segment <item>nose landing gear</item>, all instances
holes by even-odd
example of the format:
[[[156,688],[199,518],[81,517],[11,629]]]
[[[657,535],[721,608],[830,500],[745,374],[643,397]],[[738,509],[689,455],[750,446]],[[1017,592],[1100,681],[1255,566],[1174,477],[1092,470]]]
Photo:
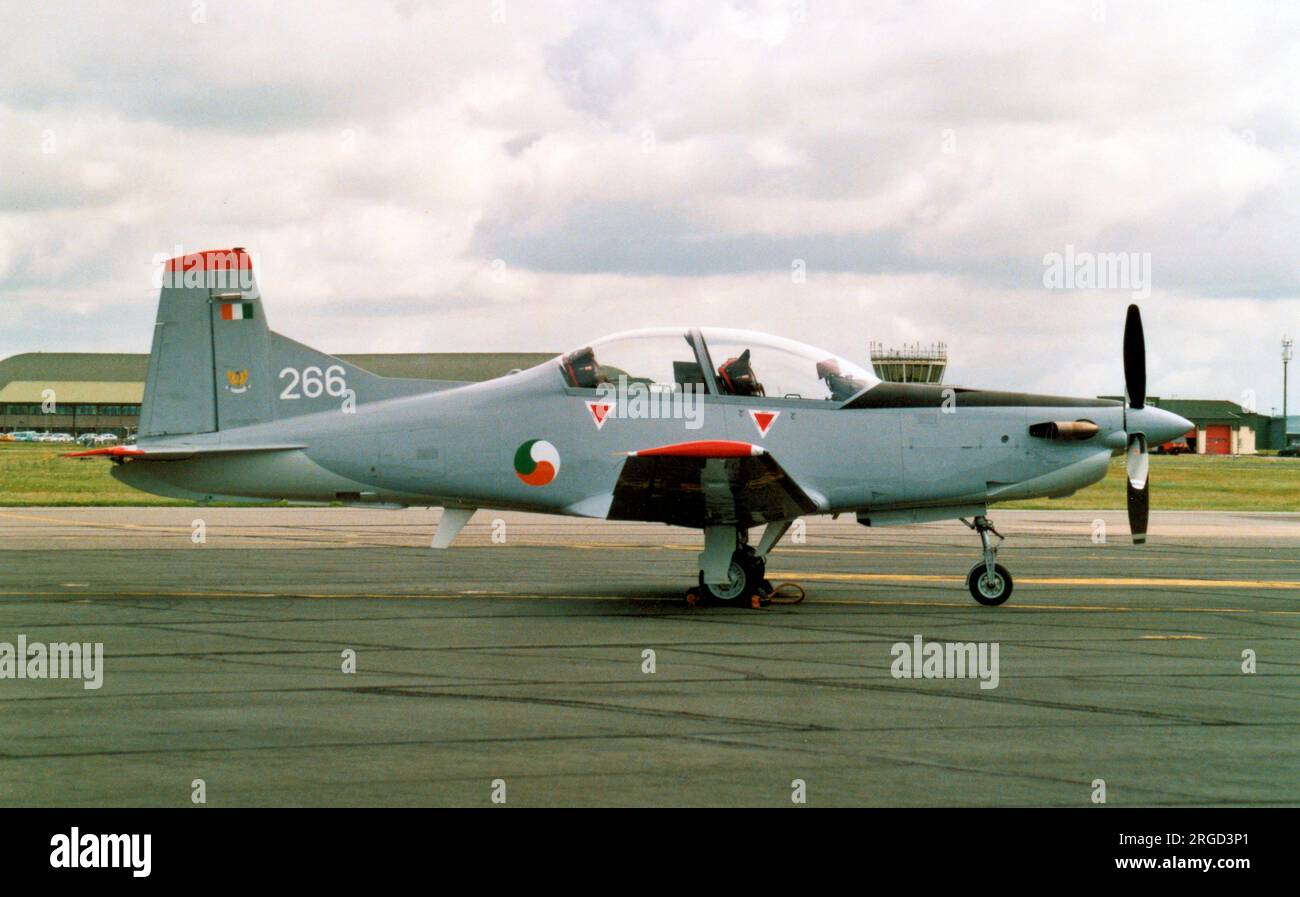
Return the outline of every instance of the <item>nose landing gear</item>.
[[[1013,580],[1008,570],[996,562],[997,551],[1000,544],[1005,539],[985,516],[977,516],[971,521],[961,520],[980,535],[984,559],[972,567],[967,576],[967,584],[972,597],[983,606],[999,606],[1009,599],[1013,589]],[[990,537],[997,536],[997,543]]]

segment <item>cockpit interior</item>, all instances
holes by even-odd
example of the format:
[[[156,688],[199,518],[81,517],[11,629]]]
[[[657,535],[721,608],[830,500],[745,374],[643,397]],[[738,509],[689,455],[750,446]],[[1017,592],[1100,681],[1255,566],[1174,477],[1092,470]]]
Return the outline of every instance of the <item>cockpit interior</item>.
[[[832,353],[795,341],[756,332],[718,328],[662,328],[616,334],[563,355],[558,362],[568,387],[580,389],[620,388],[637,383],[656,391],[696,390],[716,395],[807,400],[842,403],[879,380],[863,368]]]

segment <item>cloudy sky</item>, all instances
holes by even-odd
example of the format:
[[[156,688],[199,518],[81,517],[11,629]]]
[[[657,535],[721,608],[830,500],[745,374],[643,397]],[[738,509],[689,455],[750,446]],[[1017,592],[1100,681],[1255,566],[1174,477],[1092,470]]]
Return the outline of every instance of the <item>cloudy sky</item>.
[[[688,322],[776,331],[864,361],[869,341],[949,343],[952,382],[1086,395],[1121,392],[1120,342],[1125,307],[1139,291],[1147,325],[1151,394],[1239,399],[1253,389],[1262,411],[1281,404],[1280,335],[1300,333],[1300,7],[1293,3],[1070,2],[662,2],[235,2],[231,0],[124,0],[118,3],[5,3],[0,10],[0,357],[24,351],[148,351],[154,313],[156,260],[179,252],[242,245],[252,250],[273,328],[330,352],[561,350],[615,329]],[[1089,289],[1047,288],[1044,259],[1129,252],[1151,277]]]

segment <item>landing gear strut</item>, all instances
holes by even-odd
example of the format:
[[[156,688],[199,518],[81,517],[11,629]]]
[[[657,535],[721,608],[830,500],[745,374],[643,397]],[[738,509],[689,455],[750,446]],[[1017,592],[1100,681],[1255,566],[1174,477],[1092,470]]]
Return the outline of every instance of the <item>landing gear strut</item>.
[[[982,605],[995,606],[1003,604],[1011,595],[1013,588],[1013,580],[1008,570],[996,562],[997,550],[1004,538],[985,516],[977,516],[970,522],[963,519],[963,523],[978,533],[982,542],[983,560],[972,567],[967,576],[967,586],[973,598]],[[996,536],[997,542],[993,541],[992,536]]]

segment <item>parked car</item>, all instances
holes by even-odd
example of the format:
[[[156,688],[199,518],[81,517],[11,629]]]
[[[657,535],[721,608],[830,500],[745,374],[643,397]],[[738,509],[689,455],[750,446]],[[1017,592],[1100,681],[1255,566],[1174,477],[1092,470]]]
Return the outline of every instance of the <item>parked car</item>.
[[[1289,444],[1278,451],[1278,457],[1300,457],[1300,444]]]
[[[38,434],[34,431],[17,431],[12,434],[13,441],[22,443],[35,442],[37,439]]]
[[[1177,439],[1171,440],[1155,447],[1152,451],[1156,454],[1175,454],[1191,453],[1191,448],[1186,437],[1178,437]]]

